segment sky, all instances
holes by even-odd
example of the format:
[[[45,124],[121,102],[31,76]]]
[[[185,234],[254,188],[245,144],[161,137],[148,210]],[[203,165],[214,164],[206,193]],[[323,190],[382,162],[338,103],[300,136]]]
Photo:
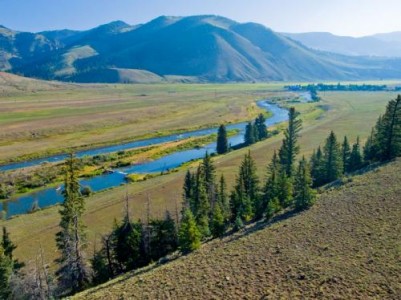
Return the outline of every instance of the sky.
[[[133,25],[147,22],[161,15],[174,16],[185,16],[207,14],[220,15],[241,22],[254,22],[262,24],[279,32],[330,32],[337,35],[356,36],[361,36],[387,32],[401,31],[401,0],[395,0],[0,0],[0,25],[16,30],[35,32],[47,30],[63,29],[86,30],[116,20],[121,20]]]

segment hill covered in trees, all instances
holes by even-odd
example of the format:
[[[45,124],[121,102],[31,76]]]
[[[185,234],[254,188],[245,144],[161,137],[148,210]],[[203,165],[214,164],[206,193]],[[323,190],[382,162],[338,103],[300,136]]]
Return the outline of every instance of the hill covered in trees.
[[[157,82],[164,81],[217,82],[240,81],[293,80],[343,80],[401,78],[400,59],[383,59],[363,57],[351,57],[321,52],[313,50],[262,25],[254,23],[239,23],[223,17],[206,15],[186,17],[159,17],[147,23],[134,26],[118,21],[103,25],[87,31],[76,31],[66,30],[35,33],[19,32],[0,26],[0,69],[32,77],[80,82]]]

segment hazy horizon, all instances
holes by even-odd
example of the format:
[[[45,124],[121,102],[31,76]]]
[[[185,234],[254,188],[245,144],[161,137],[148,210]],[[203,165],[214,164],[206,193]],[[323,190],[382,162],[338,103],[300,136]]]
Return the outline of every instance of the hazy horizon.
[[[397,31],[401,31],[401,18],[397,15],[401,9],[401,3],[394,0],[375,1],[371,0],[356,0],[352,2],[343,0],[332,1],[328,3],[315,0],[304,0],[298,1],[284,0],[279,2],[272,0],[267,0],[262,3],[256,0],[250,0],[245,3],[240,0],[221,0],[217,3],[212,0],[173,0],[169,1],[159,0],[150,0],[145,3],[140,0],[117,0],[112,2],[107,0],[68,0],[39,0],[28,2],[9,0],[0,0],[0,25],[14,30],[36,32],[50,30],[70,29],[75,30],[85,30],[113,21],[120,20],[132,25],[145,23],[161,15],[172,16],[210,15],[217,15],[229,18],[239,22],[254,22],[262,24],[278,32],[298,33],[303,32],[329,32],[337,35],[350,36],[363,36]]]

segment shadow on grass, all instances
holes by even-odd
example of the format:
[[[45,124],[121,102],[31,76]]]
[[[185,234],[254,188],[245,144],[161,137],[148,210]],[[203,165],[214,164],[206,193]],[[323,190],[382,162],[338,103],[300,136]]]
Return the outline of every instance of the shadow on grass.
[[[272,225],[282,221],[286,220],[295,216],[302,212],[294,209],[288,210],[280,214],[275,216],[268,221],[262,219],[262,220],[257,221],[250,223],[242,229],[238,231],[230,230],[223,238],[225,243],[231,242],[239,239],[243,237],[264,229]]]

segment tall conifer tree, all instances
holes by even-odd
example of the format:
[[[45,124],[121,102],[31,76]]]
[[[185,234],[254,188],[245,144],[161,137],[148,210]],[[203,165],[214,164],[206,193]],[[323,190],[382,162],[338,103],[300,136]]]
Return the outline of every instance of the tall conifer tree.
[[[350,156],[349,161],[347,172],[353,172],[362,168],[363,164],[363,160],[360,148],[360,144],[359,137],[358,137],[356,142],[357,143],[353,144],[352,149]]]
[[[218,196],[219,202],[221,205],[226,222],[227,221],[229,220],[231,216],[230,203],[229,198],[227,194],[227,186],[224,175],[222,174],[220,178],[219,185],[219,191]]]
[[[82,290],[89,284],[89,275],[86,264],[85,259],[86,238],[85,229],[82,218],[85,208],[84,199],[81,194],[77,174],[77,161],[72,153],[66,161],[65,169],[64,192],[63,190],[64,200],[60,212],[61,218],[60,225],[61,231],[57,233],[56,238],[57,246],[62,256],[57,261],[60,266],[57,273],[59,277],[59,282],[62,289],[67,292],[74,293]]]
[[[341,149],[342,153],[343,169],[343,173],[348,172],[349,168],[350,159],[351,153],[351,149],[348,140],[347,136],[344,136],[344,138]]]
[[[378,121],[376,126],[376,130],[375,141],[379,151],[378,155],[379,160],[384,161],[389,160],[401,155],[401,95],[399,95],[395,100],[391,100],[387,105],[385,114]]]
[[[267,129],[266,124],[265,125],[266,120],[263,114],[259,114],[259,115],[255,120],[255,125],[254,125],[256,129],[258,137],[258,140],[263,140],[267,138],[268,137],[268,133]]]
[[[229,149],[228,144],[227,133],[226,128],[223,124],[219,126],[217,138],[216,150],[218,154],[222,154],[227,153]]]
[[[318,187],[324,184],[325,170],[325,165],[323,157],[323,155],[320,145],[318,148],[312,155],[310,165],[311,163],[311,173],[313,184],[314,187]]]
[[[11,259],[4,253],[4,249],[0,243],[0,299],[10,299],[11,294],[10,279],[12,274],[13,268],[13,264]]]
[[[289,111],[289,117],[288,126],[284,134],[285,136],[283,140],[282,145],[279,151],[279,159],[280,163],[283,167],[288,177],[292,177],[295,161],[296,156],[299,152],[300,149],[298,143],[298,139],[299,133],[302,127],[302,123],[299,117],[299,113],[295,111],[295,107],[291,107]]]
[[[201,234],[198,228],[194,217],[191,211],[187,208],[188,209],[184,209],[179,229],[178,237],[179,239],[179,248],[183,253],[187,253],[195,250],[199,248],[201,244]]]
[[[279,197],[279,179],[278,181],[279,175],[280,166],[277,154],[275,150],[272,159],[268,167],[266,183],[265,184],[263,198],[263,209],[266,213],[266,218],[269,219],[277,212],[280,210],[280,205],[278,197]]]
[[[253,144],[257,141],[255,134],[255,128],[251,121],[247,123],[245,130],[244,142],[246,146],[249,146]]]
[[[343,172],[343,166],[340,146],[337,140],[336,136],[332,130],[326,141],[324,148],[324,178],[323,183],[328,183],[334,181],[340,177]]]
[[[296,210],[301,210],[309,208],[314,202],[316,196],[315,192],[312,188],[312,181],[308,165],[304,157],[299,163],[299,164],[295,178],[294,189],[295,193],[294,198],[294,202]]]

